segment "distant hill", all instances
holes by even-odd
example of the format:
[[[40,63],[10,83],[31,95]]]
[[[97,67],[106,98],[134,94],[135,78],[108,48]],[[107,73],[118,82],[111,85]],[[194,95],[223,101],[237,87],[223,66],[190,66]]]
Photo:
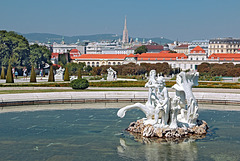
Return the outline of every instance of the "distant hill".
[[[117,40],[120,38],[122,38],[122,35],[112,34],[97,34],[93,35],[89,35],[71,36],[64,36],[64,40],[66,44],[76,43],[78,39],[82,42],[83,41],[85,40],[90,41],[101,41],[103,40],[108,41]],[[35,42],[44,43],[48,42],[49,39],[51,43],[55,42],[60,43],[63,37],[62,35],[53,34],[45,33],[30,33],[26,34],[20,34],[27,38],[29,42]],[[158,38],[138,38],[139,41],[143,41],[143,39],[145,39],[145,41],[151,40],[157,43],[162,44],[168,43],[172,43],[173,41],[162,37],[161,39],[160,37]],[[135,38],[132,39],[135,40]]]

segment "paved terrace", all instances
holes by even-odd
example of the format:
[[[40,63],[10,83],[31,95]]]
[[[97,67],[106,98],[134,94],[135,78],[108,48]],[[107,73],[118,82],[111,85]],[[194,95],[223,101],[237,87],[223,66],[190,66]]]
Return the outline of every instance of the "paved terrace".
[[[31,104],[39,104],[62,103],[73,103],[96,102],[139,102],[144,102],[147,100],[148,92],[147,88],[141,88],[136,87],[130,88],[94,88],[92,87],[88,89],[97,90],[107,90],[105,91],[88,91],[86,90],[70,92],[59,92],[37,93],[31,93],[9,94],[0,94],[0,106],[20,105]],[[194,94],[199,103],[225,104],[235,104],[240,105],[240,89],[229,89],[197,88],[193,88]],[[1,87],[0,90],[28,90],[49,89],[72,89],[68,87]],[[169,89],[169,94],[172,98],[175,94],[174,89]]]

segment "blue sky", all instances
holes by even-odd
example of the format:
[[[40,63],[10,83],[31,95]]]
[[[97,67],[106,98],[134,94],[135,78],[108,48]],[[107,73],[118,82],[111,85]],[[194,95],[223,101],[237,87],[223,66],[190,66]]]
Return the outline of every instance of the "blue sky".
[[[219,37],[240,37],[240,0],[83,0],[0,0],[0,29],[11,30],[22,33],[53,33],[67,36],[97,34],[108,33],[121,34],[124,26],[124,22],[125,14],[127,17],[127,26],[130,37],[165,37],[174,40],[182,40],[207,39]]]

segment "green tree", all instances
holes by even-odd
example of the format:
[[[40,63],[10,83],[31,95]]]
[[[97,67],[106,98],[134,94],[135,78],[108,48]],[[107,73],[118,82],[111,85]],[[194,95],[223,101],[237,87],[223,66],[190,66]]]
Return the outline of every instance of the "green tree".
[[[134,54],[139,54],[146,53],[148,51],[146,46],[143,45],[141,46],[136,49],[135,48]]]
[[[36,75],[34,66],[32,65],[31,71],[30,82],[36,82]]]
[[[55,82],[55,80],[53,70],[53,66],[51,66],[50,69],[49,73],[48,82]]]
[[[31,64],[35,64],[36,66],[34,67],[38,67],[43,68],[45,66],[45,62],[46,63],[50,64],[51,54],[49,50],[46,46],[40,46],[37,44],[35,44],[30,46],[30,53],[29,60]]]
[[[70,81],[69,72],[67,67],[66,67],[64,75],[64,81]]]
[[[11,63],[9,62],[8,68],[7,72],[6,83],[14,83],[13,75],[12,72]]]
[[[82,79],[82,74],[81,69],[78,69],[78,79]]]
[[[85,67],[85,63],[80,63],[82,62],[78,63],[67,63],[66,67],[68,67],[69,73],[71,75],[77,75],[78,73],[78,69],[84,70],[82,69]]]
[[[68,63],[67,56],[68,58],[68,53],[64,54],[59,54],[58,59],[58,64],[62,66],[64,66]]]
[[[91,66],[87,66],[83,69],[88,73],[92,71],[92,67]]]
[[[5,71],[3,66],[2,65],[1,75],[1,79],[5,79]]]
[[[29,44],[26,38],[21,35],[19,35],[16,33],[12,31],[8,32],[4,30],[1,30],[0,33],[0,65],[3,66],[1,65],[7,66],[10,59],[12,60],[10,61],[12,66],[29,66],[29,56],[30,52],[29,48]]]

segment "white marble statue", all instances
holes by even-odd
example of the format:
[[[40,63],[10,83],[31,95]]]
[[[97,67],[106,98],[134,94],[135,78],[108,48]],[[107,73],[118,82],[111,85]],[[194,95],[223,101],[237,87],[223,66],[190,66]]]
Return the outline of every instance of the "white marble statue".
[[[165,86],[165,81],[163,77],[158,75],[157,82],[157,94],[158,102],[159,102],[156,107],[155,111],[155,115],[154,120],[155,118],[155,123],[158,123],[159,118],[159,114],[161,118],[160,126],[167,126],[167,124],[169,117],[169,97],[167,88]]]
[[[148,97],[148,99],[145,105],[138,103],[124,107],[119,110],[117,114],[121,118],[125,116],[126,111],[132,109],[137,108],[141,110],[145,113],[146,117],[144,124],[158,124],[161,126],[167,126],[168,119],[169,113],[169,98],[167,89],[165,86],[165,81],[163,77],[158,77],[156,80],[156,72],[155,70],[151,70],[149,76],[149,80],[144,86],[149,88]],[[163,119],[159,119],[159,115],[161,118]]]
[[[193,73],[189,72],[189,73],[182,72],[178,74],[177,78],[176,83],[172,88],[176,90],[176,95],[172,98],[169,97],[167,88],[165,86],[165,79],[161,76],[156,77],[156,71],[151,69],[149,76],[148,81],[145,85],[145,87],[149,88],[148,99],[145,105],[140,103],[136,103],[133,105],[126,106],[120,109],[117,114],[121,118],[125,116],[126,111],[132,109],[136,108],[141,110],[145,113],[146,117],[144,120],[145,125],[149,124],[154,125],[155,128],[160,127],[160,128],[165,127],[169,127],[173,129],[180,127],[191,127],[195,125],[198,117],[198,107],[197,102],[192,92],[192,86],[197,85],[198,83],[198,79],[199,73]]]
[[[156,92],[156,80],[155,78],[156,72],[157,71],[154,70],[150,71],[149,81],[144,86],[149,88],[148,99],[145,105],[140,103],[137,103],[133,105],[129,105],[122,108],[118,111],[117,115],[122,118],[124,117],[127,110],[134,109],[136,108],[141,110],[145,113],[147,120],[146,118],[146,122],[150,124],[154,124],[154,120],[153,119],[155,112],[156,102],[155,100],[157,99]]]
[[[178,120],[185,123],[188,123],[189,126],[194,126],[198,117],[198,105],[196,100],[193,94],[192,89],[193,86],[197,86],[198,85],[198,81],[199,73],[197,72],[192,72],[184,73],[186,72],[182,72],[178,74],[176,79],[176,83],[172,88],[176,90],[176,96],[180,97],[181,101],[179,102],[184,105],[182,109],[181,110],[181,115],[178,116]]]
[[[60,67],[60,68],[56,70],[56,74],[53,76],[55,76],[55,80],[59,80],[63,81],[64,79],[64,74],[65,68]]]
[[[180,97],[175,96],[172,100],[171,103],[170,112],[170,116],[169,125],[171,129],[174,129],[178,127],[177,116],[179,113],[180,108],[181,110],[180,101]]]
[[[107,81],[113,81],[117,80],[117,72],[115,71],[110,67],[111,68],[107,69],[108,74],[107,77]]]

